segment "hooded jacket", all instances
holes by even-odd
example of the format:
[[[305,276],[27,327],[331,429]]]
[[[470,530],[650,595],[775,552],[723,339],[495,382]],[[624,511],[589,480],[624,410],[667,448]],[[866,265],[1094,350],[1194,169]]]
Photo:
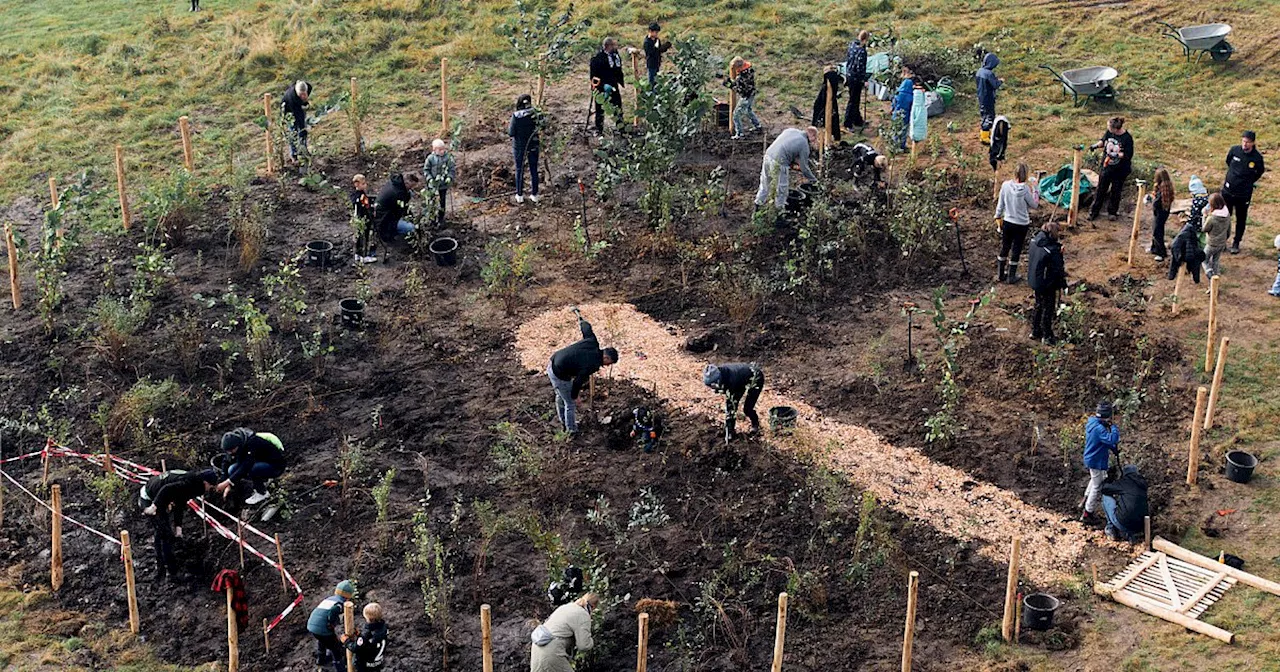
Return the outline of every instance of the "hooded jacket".
[[[446,189],[452,186],[456,179],[456,163],[452,155],[448,153],[439,155],[432,151],[427,156],[424,162],[424,170],[423,174],[428,187],[436,189]]]
[[[913,104],[914,98],[914,81],[911,77],[903,79],[895,96],[892,106],[892,112],[902,111],[904,115],[904,119],[909,119]]]
[[[1066,275],[1061,243],[1044,231],[1040,231],[1032,240],[1028,255],[1028,283],[1033,290],[1053,290],[1067,288]]]
[[[236,452],[234,462],[228,467],[228,479],[235,483],[243,478],[256,463],[265,463],[283,469],[285,465],[285,455],[282,443],[275,435],[267,433],[255,433],[245,428],[238,428],[235,433],[247,432],[248,434]]]
[[[825,128],[826,104],[828,85],[833,92],[832,109],[832,117],[833,131],[838,142],[839,137],[840,115],[840,109],[838,103],[841,90],[844,86],[844,80],[839,73],[833,70],[824,73],[822,85],[813,105],[812,125],[820,129]]]
[[[1228,212],[1225,208],[1219,211],[1210,211],[1205,219],[1202,231],[1207,237],[1206,248],[1222,249],[1226,247],[1232,229],[1229,210]]]
[[[508,135],[512,137],[516,151],[536,152],[539,148],[539,143],[537,110],[532,107],[516,110],[511,117],[508,128]]]
[[[293,120],[292,128],[296,131],[304,131],[307,129],[306,118],[306,109],[310,103],[302,100],[296,91],[294,85],[290,85],[283,96],[281,105],[284,112],[292,116]],[[311,91],[311,85],[308,83],[306,86],[308,96]]]
[[[141,503],[145,506],[155,505],[157,522],[167,520],[171,516],[172,524],[181,527],[183,511],[187,502],[205,495],[206,480],[204,472],[186,472],[179,469],[152,477],[143,487],[140,496]]]
[[[395,237],[398,223],[406,214],[411,197],[410,191],[405,185],[403,175],[398,173],[391,175],[389,182],[383,186],[377,197],[375,205],[375,213],[378,234],[385,241],[390,241]]]
[[[803,175],[810,180],[817,180],[809,165],[810,149],[809,138],[806,132],[793,128],[786,128],[779,134],[766,150],[765,156],[773,161],[784,170],[788,170],[792,163],[798,165]]]
[[[1132,532],[1142,530],[1145,516],[1149,515],[1148,496],[1148,485],[1136,466],[1127,464],[1122,470],[1122,475],[1114,482],[1104,484],[1100,489],[1101,496],[1115,499],[1116,504],[1115,513],[1117,523],[1127,531]]]
[[[1195,222],[1188,221],[1183,227],[1170,245],[1170,266],[1167,279],[1175,280],[1182,265],[1187,264],[1194,280],[1198,285],[1199,267],[1205,256],[1199,242],[1199,230]]]
[[[1106,470],[1109,466],[1109,453],[1118,453],[1118,445],[1120,436],[1118,428],[1113,424],[1104,424],[1102,420],[1095,415],[1090,417],[1086,424],[1086,436],[1083,457],[1084,468],[1099,470]]]
[[[1039,192],[1027,183],[1020,183],[1015,180],[1007,180],[1002,184],[995,213],[995,217],[1011,224],[1026,226],[1030,223],[1029,210],[1038,209],[1039,201]]]
[[[343,596],[334,594],[327,597],[316,606],[309,616],[307,623],[307,631],[316,636],[332,636],[342,629],[344,622],[344,605],[347,599]]]
[[[576,400],[582,388],[593,374],[603,366],[603,353],[591,325],[586,321],[579,318],[579,325],[583,338],[572,344],[555,352],[551,359],[551,368],[556,377],[563,381],[572,381],[572,397]]]
[[[987,53],[983,60],[982,66],[975,74],[977,94],[980,110],[984,116],[993,116],[995,111],[996,91],[1002,86],[999,80],[993,71],[1000,63],[999,57],[992,53]]]

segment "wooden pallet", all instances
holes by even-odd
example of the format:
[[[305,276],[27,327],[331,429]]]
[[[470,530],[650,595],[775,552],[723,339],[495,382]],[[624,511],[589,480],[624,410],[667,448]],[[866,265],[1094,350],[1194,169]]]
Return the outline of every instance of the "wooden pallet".
[[[1215,572],[1168,556],[1161,552],[1147,551],[1137,558],[1111,581],[1111,591],[1129,593],[1135,598],[1150,602],[1162,608],[1197,619],[1204,611],[1218,600],[1237,581],[1223,572]]]

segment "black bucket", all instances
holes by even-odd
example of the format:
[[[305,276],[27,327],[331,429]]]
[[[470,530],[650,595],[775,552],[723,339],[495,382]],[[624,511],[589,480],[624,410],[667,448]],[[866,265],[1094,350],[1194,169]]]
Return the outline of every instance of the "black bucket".
[[[799,213],[807,209],[810,203],[810,196],[805,192],[798,189],[791,189],[788,193],[786,204],[786,210],[791,213]]]
[[[1227,452],[1225,474],[1228,480],[1238,483],[1249,483],[1258,462],[1257,458],[1249,453],[1237,450]]]
[[[432,241],[429,246],[429,250],[438,266],[452,266],[456,263],[459,244],[456,239],[449,237],[441,237]]]
[[[1060,601],[1052,596],[1041,593],[1026,595],[1023,601],[1023,626],[1030,630],[1044,631],[1052,627],[1055,612],[1060,607]]]
[[[730,124],[729,122],[730,116],[730,109],[728,103],[717,103],[715,106],[715,112],[716,126],[720,128],[728,128]]]
[[[320,240],[306,243],[306,251],[307,265],[323,268],[329,266],[333,245],[331,242]]]
[[[339,302],[341,323],[345,328],[360,329],[363,325],[363,315],[365,307],[364,303],[360,300],[356,298],[345,298]]]
[[[798,185],[797,189],[802,193],[810,200],[818,195],[819,191],[818,185],[809,182]]]
[[[787,406],[776,406],[769,409],[769,416],[770,426],[773,431],[787,430],[794,427],[798,416],[798,412],[795,408]]]

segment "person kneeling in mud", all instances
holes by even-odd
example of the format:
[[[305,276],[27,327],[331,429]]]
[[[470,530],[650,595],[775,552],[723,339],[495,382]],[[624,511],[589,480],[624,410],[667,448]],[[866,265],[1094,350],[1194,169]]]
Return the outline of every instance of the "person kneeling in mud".
[[[736,435],[735,428],[738,406],[741,401],[743,413],[752,423],[753,431],[758,432],[760,428],[760,420],[755,408],[765,380],[763,372],[759,365],[753,362],[715,365],[710,363],[704,368],[703,381],[706,386],[725,395],[725,443],[729,443]]]

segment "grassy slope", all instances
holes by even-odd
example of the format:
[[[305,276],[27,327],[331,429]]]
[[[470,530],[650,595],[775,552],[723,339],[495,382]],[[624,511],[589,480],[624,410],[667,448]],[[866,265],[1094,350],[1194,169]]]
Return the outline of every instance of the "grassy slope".
[[[300,76],[315,82],[322,102],[354,74],[374,106],[369,120],[376,133],[437,124],[438,58],[448,56],[454,63],[451,89],[470,117],[505,106],[512,83],[527,82],[495,28],[512,13],[506,0],[447,3],[443,18],[421,0],[286,1],[211,0],[200,14],[189,14],[180,0],[158,4],[81,0],[70,13],[63,4],[0,0],[0,68],[0,199],[28,194],[43,198],[43,175],[66,176],[86,166],[109,172],[111,142],[126,144],[134,189],[179,161],[176,117],[189,113],[197,130],[197,155],[204,166],[236,149],[238,161],[259,161],[260,98]],[[1013,156],[1028,155],[1048,164],[1066,155],[1066,145],[1093,137],[1113,110],[1104,106],[1071,107],[1039,65],[1112,64],[1120,70],[1121,112],[1133,121],[1140,156],[1177,167],[1181,184],[1195,170],[1211,185],[1220,177],[1220,158],[1242,127],[1255,127],[1267,148],[1280,138],[1280,126],[1270,113],[1278,96],[1273,87],[1280,68],[1280,2],[1226,0],[1210,11],[1143,0],[1088,10],[1049,0],[929,0],[886,11],[869,11],[886,3],[836,1],[783,4],[738,0],[626,3],[586,0],[578,8],[593,19],[592,41],[614,30],[629,44],[638,43],[644,24],[657,17],[671,36],[699,33],[724,57],[741,52],[759,66],[765,121],[782,122],[786,105],[807,109],[819,63],[839,58],[850,35],[862,26],[879,32],[892,25],[903,35],[934,33],[959,46],[981,43],[998,49],[1004,61],[1001,110],[1015,120]],[[1123,659],[1126,669],[1206,668],[1223,657],[1223,648],[1131,612],[1102,606],[1098,624],[1077,655],[1088,661]],[[1247,393],[1223,398],[1232,426],[1208,435],[1218,445],[1232,440],[1270,456],[1280,403],[1268,384],[1276,379],[1274,347],[1242,344],[1226,384]],[[1234,589],[1207,619],[1242,631],[1243,643],[1229,653],[1232,664],[1275,658],[1276,599]],[[1239,28],[1232,41],[1240,51],[1228,66],[1183,63],[1176,43],[1155,33],[1155,17],[1178,25],[1224,19]],[[1274,528],[1260,522],[1280,511],[1273,480],[1268,479],[1243,502],[1259,544],[1247,553],[1263,566],[1280,551]],[[317,152],[338,151],[350,141],[342,123],[328,120],[313,136]],[[948,115],[968,143],[976,117],[966,81],[959,110]],[[1213,540],[1191,537],[1188,546],[1213,553]],[[1261,189],[1258,200],[1273,204],[1280,189]],[[1154,636],[1133,636],[1132,629],[1153,630]]]

